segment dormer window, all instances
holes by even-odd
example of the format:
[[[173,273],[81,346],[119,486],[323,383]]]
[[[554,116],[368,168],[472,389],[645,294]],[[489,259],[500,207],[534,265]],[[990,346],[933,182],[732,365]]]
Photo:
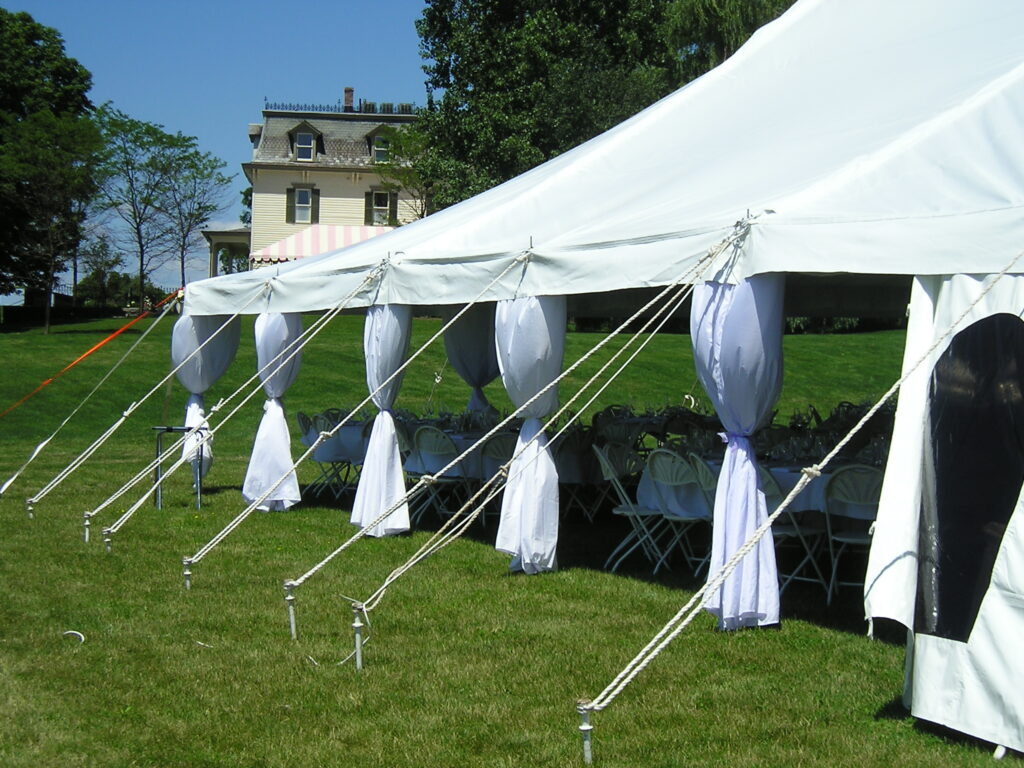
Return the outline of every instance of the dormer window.
[[[310,132],[299,132],[295,134],[295,159],[301,161],[311,162],[315,159],[316,153],[316,143],[314,134]]]
[[[374,163],[387,163],[390,159],[390,142],[386,137],[378,135],[373,137],[373,142],[372,146],[373,158]]]

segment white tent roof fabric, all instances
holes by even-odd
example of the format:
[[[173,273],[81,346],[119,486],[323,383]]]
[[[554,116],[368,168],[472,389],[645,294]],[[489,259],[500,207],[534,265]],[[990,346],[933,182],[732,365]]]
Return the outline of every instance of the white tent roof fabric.
[[[195,314],[225,313],[239,307],[269,283],[268,297],[245,311],[302,311],[329,308],[356,286],[367,270],[390,259],[382,282],[359,297],[356,303],[438,304],[467,302],[513,259],[530,251],[529,265],[506,276],[486,298],[606,291],[671,283],[748,213],[759,215],[732,269],[730,280],[765,272],[856,272],[878,274],[945,274],[965,271],[965,253],[975,274],[1000,270],[1024,243],[1024,146],[1017,140],[1024,128],[1024,5],[1016,0],[861,0],[843,3],[804,0],[763,29],[723,65],[609,131],[527,173],[463,203],[350,248],[291,264],[191,283],[186,290],[186,310]]]

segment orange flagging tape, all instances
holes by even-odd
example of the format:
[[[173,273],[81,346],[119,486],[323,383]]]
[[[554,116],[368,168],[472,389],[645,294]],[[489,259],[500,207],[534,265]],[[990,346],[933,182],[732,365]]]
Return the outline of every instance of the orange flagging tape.
[[[82,354],[51,377],[45,380],[33,390],[14,403],[0,414],[0,418],[2,418],[28,400],[51,383],[59,378],[79,363],[127,330],[144,318],[150,315],[151,311],[144,311],[136,317]],[[162,299],[153,309],[159,308],[179,293],[180,289],[172,292]]]

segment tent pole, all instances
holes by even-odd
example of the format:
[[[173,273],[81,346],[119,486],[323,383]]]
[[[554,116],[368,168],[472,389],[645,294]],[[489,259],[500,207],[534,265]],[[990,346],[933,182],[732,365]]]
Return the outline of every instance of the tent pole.
[[[363,606],[359,603],[353,603],[352,606],[354,620],[352,626],[354,631],[355,653],[355,657],[356,669],[361,671],[363,668],[363,658],[362,654],[363,648],[363,644],[362,629],[364,625],[361,620],[360,616]]]
[[[292,640],[297,640],[297,636],[295,612],[295,608],[294,604],[296,599],[293,591],[295,583],[289,580],[285,582],[284,587],[286,604],[288,613],[290,632]]]
[[[593,727],[590,722],[590,702],[586,700],[580,700],[577,704],[577,711],[580,715],[581,719],[581,724],[579,727],[582,737],[583,743],[583,755],[584,763],[588,765],[592,764],[593,760],[592,751],[591,734]]]

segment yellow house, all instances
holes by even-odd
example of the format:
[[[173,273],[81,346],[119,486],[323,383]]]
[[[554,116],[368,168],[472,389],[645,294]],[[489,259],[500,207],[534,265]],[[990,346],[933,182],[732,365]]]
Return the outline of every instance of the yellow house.
[[[379,227],[406,223],[416,218],[414,204],[401,193],[388,190],[374,171],[374,163],[387,159],[387,140],[378,134],[383,126],[399,126],[414,121],[413,105],[361,101],[354,103],[354,89],[344,88],[344,101],[330,106],[265,104],[262,123],[250,124],[248,134],[253,147],[252,161],[243,164],[243,170],[253,189],[250,255],[313,224]]]

